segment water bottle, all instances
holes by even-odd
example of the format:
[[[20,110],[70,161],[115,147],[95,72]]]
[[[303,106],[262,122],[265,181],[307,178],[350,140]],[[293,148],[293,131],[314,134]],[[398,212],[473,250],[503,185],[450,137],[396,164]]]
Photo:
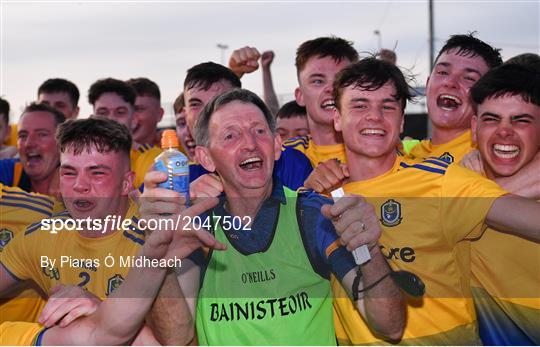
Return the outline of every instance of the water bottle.
[[[183,153],[178,150],[179,144],[175,130],[165,130],[162,135],[161,144],[163,151],[160,155],[155,158],[154,170],[165,172],[168,176],[166,181],[158,185],[159,187],[173,190],[182,194],[189,200],[189,162],[187,157]]]

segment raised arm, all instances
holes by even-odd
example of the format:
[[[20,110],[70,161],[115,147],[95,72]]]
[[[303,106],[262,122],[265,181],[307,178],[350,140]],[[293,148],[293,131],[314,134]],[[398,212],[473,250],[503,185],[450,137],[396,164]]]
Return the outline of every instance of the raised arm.
[[[266,104],[271,111],[274,116],[276,116],[279,109],[279,104],[277,96],[273,85],[271,69],[270,68],[274,58],[274,51],[264,51],[261,56],[262,75],[263,81],[263,98]]]

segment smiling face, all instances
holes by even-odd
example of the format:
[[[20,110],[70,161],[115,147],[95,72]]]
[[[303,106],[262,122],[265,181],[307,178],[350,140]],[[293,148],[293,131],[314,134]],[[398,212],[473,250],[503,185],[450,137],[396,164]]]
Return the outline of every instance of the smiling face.
[[[303,69],[299,74],[299,86],[295,92],[296,102],[301,106],[305,106],[309,120],[310,128],[312,123],[329,126],[332,126],[333,119],[334,101],[332,96],[334,79],[337,73],[350,64],[349,59],[343,59],[339,62],[328,56],[323,58],[315,57],[310,58],[306,63]]]
[[[357,156],[372,158],[385,158],[394,153],[399,140],[399,136],[403,129],[404,120],[400,102],[395,98],[396,89],[393,83],[388,82],[380,88],[371,92],[351,85],[345,88],[341,95],[340,104],[341,110],[335,112],[334,117],[336,130],[342,132],[347,151],[353,153]]]
[[[126,153],[116,152],[100,153],[94,148],[89,152],[85,149],[79,154],[74,154],[73,149],[69,148],[61,154],[60,179],[60,191],[67,209],[73,218],[87,218],[102,219],[109,215],[121,215],[125,214],[126,198],[132,186],[133,180],[133,174],[129,168],[129,157]]]
[[[447,129],[469,129],[473,110],[468,95],[469,90],[477,80],[489,70],[489,68],[484,59],[479,56],[471,57],[456,54],[457,49],[452,49],[441,54],[428,80],[426,92],[428,112],[431,121],[435,127]]]
[[[32,180],[40,181],[46,179],[55,173],[59,162],[59,153],[55,137],[56,127],[56,123],[54,115],[46,111],[36,111],[23,114],[19,121],[18,128],[18,136],[17,145],[22,165],[25,172]]]
[[[506,95],[495,98],[486,98],[482,104],[478,105],[478,115],[474,117],[472,122],[473,136],[477,143],[484,162],[484,167],[489,178],[513,175],[530,162],[540,148],[540,106],[525,102],[520,95]]]
[[[232,101],[218,109],[212,116],[209,125],[210,143],[208,147],[197,146],[197,156],[202,165],[209,171],[217,171],[223,183],[224,189],[228,196],[254,196],[269,189],[272,183],[272,174],[275,160],[279,159],[281,145],[278,135],[272,134],[262,111],[255,104]]]

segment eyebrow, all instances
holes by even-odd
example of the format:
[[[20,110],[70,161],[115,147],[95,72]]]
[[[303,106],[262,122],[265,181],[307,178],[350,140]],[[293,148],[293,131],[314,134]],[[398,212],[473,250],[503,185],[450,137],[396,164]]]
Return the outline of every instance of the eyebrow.
[[[89,167],[90,171],[91,170],[101,169],[112,170],[110,167],[102,164],[98,165],[94,165]]]
[[[480,71],[476,69],[470,68],[465,68],[465,71],[469,73],[475,73],[481,76],[482,75]]]
[[[352,100],[351,98],[351,102],[368,102],[371,100],[367,98],[353,98]],[[396,102],[400,101],[398,99],[393,97],[394,98],[384,98],[382,101],[383,103],[388,102]]]
[[[308,78],[319,77],[320,77],[324,78],[325,76],[324,74],[318,73],[314,73],[310,75],[309,74]]]

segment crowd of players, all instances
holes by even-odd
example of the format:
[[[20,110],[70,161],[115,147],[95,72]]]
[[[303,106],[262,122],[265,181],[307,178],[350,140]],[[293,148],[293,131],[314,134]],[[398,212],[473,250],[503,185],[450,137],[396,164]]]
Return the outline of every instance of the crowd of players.
[[[17,125],[9,125],[9,104],[0,98],[0,168],[0,294],[0,344],[290,345],[373,344],[397,343],[417,345],[540,344],[540,203],[540,56],[528,52],[503,63],[499,50],[471,35],[453,35],[441,48],[425,87],[431,139],[401,140],[406,104],[414,96],[391,51],[361,59],[350,41],[335,37],[322,37],[304,42],[297,48],[295,100],[279,107],[269,71],[274,55],[248,46],[234,51],[227,67],[207,61],[188,69],[181,93],[174,103],[176,130],[183,151],[190,160],[190,197],[158,187],[168,176],[151,168],[155,157],[161,153],[157,124],[164,115],[159,87],[147,78],[97,80],[87,91],[93,110],[91,117],[79,120],[79,91],[71,81],[50,78],[39,87],[36,101],[25,108]],[[50,232],[42,230],[42,219],[105,219],[107,215],[122,216],[129,227]],[[197,217],[207,223],[151,232],[140,228],[140,220]],[[183,259],[181,268],[120,266],[125,256],[156,260]],[[241,87],[241,77],[260,68],[263,74],[263,99]],[[370,260],[360,263],[351,252],[366,245]],[[248,222],[234,227],[223,222],[236,215]],[[331,200],[332,192],[341,188],[345,197]]]

